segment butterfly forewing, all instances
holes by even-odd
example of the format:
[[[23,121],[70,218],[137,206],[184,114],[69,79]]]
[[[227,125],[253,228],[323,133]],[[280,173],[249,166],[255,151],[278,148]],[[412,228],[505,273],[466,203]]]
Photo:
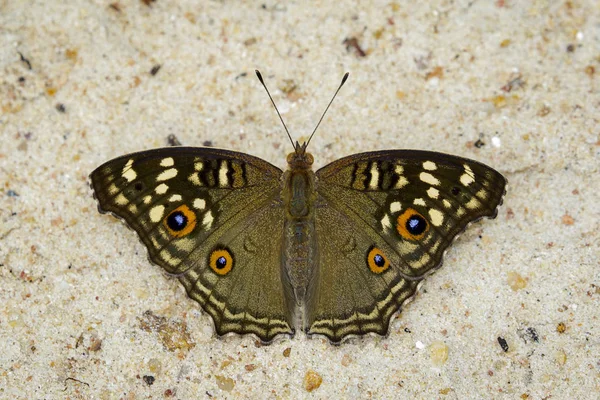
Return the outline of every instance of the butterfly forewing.
[[[264,161],[246,154],[214,149],[176,147],[140,152],[117,158],[102,165],[91,174],[92,187],[101,212],[109,212],[124,220],[138,234],[148,250],[150,259],[170,273],[177,275],[191,297],[198,301],[213,318],[218,333],[254,333],[266,343],[279,333],[294,333],[288,318],[290,314],[280,273],[279,252],[283,234],[282,221],[282,208],[277,206],[280,192],[281,170]],[[266,233],[272,241],[261,240]]]
[[[441,264],[443,252],[456,236],[470,223],[482,217],[493,217],[505,191],[506,181],[498,172],[478,162],[445,154],[422,151],[397,150],[358,154],[338,160],[317,171],[317,189],[319,196],[316,211],[316,234],[330,239],[319,241],[319,282],[335,282],[331,285],[313,288],[307,328],[308,332],[322,334],[337,342],[348,335],[374,332],[382,334],[387,332],[390,318],[403,302],[414,294],[418,281]]]

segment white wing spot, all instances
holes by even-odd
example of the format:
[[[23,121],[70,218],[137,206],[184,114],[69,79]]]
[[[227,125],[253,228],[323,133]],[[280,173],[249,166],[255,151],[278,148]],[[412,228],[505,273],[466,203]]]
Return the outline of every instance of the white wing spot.
[[[425,201],[421,198],[416,198],[413,202],[414,205],[422,206],[426,206],[426,205]]]
[[[193,207],[199,210],[203,210],[206,206],[206,202],[204,199],[196,198],[193,202]]]
[[[124,178],[129,182],[131,182],[136,179],[137,175],[135,171],[132,167],[134,160],[130,159],[123,168],[122,173],[122,177]]]
[[[129,200],[121,193],[115,197],[115,203],[122,206],[127,205],[129,202]]]
[[[442,204],[443,202],[443,205],[447,208],[451,208],[452,206],[451,202],[446,199],[443,199]]]
[[[393,213],[395,213],[401,210],[402,208],[401,204],[399,201],[395,201],[390,204],[390,211]]]
[[[420,269],[422,268],[431,261],[431,257],[429,254],[425,253],[417,260],[411,262],[410,264],[412,268],[416,269]]]
[[[472,176],[467,174],[468,173],[461,174],[460,181],[463,186],[469,186],[472,182],[473,184],[474,180]]]
[[[188,180],[193,184],[197,186],[202,186],[199,178],[197,173],[193,173],[188,176]]]
[[[138,210],[136,205],[135,204],[131,204],[128,206],[128,210],[133,214],[137,214]]]
[[[194,250],[195,245],[197,244],[196,240],[187,238],[182,238],[175,242],[174,241],[175,247],[179,250],[190,252]]]
[[[144,205],[145,204],[150,204],[151,200],[152,202],[152,196],[150,195],[148,195],[143,198]]]
[[[113,195],[119,192],[119,190],[117,186],[113,183],[108,187],[108,193],[111,195]]]
[[[155,237],[150,237],[152,243],[154,248],[158,248],[162,247],[158,241]]]
[[[379,180],[379,172],[378,167],[376,163],[372,163],[371,170],[370,168],[371,178],[369,184],[369,188],[372,189],[376,189],[378,188]]]
[[[436,254],[441,244],[441,240],[439,240],[430,246],[429,253],[431,254]]]
[[[160,166],[165,167],[170,167],[174,165],[174,160],[172,157],[168,157],[161,160],[160,165]]]
[[[178,194],[174,194],[169,198],[169,202],[180,202],[182,200],[182,196]]]
[[[487,199],[488,195],[488,193],[485,189],[481,189],[476,193],[476,197],[480,198],[484,200]]]
[[[194,165],[194,169],[197,171],[202,171],[204,164],[203,162],[195,162]]]
[[[387,214],[381,219],[381,223],[384,229],[384,230],[388,229],[392,227],[389,216]]]
[[[161,174],[160,173],[156,179],[158,181],[165,181],[173,178],[177,176],[178,172],[179,171],[175,168],[170,168],[170,169],[163,171]]]
[[[474,209],[479,208],[481,204],[479,200],[475,197],[472,197],[469,202],[465,204],[465,207],[469,209]]]
[[[396,189],[400,189],[405,186],[409,183],[407,179],[403,176],[400,176],[394,187]]]
[[[394,171],[397,175],[402,175],[404,171],[403,166],[401,165],[396,165]]]
[[[149,213],[150,219],[152,222],[159,222],[162,218],[164,213],[165,207],[162,205],[158,205],[150,209]]]
[[[202,222],[208,231],[209,230],[211,229],[214,218],[211,211],[207,211],[205,214]]]
[[[468,186],[475,181],[473,172],[469,165],[465,164],[464,165],[465,173],[461,175],[460,180],[461,184],[465,186]]]
[[[430,187],[427,191],[428,196],[433,199],[438,199],[439,196],[439,192],[436,188]]]
[[[440,181],[432,175],[431,174],[426,172],[422,172],[419,176],[420,180],[431,185],[436,185],[436,186],[440,184]]]
[[[222,187],[226,187],[228,186],[228,182],[227,173],[229,169],[228,164],[226,160],[224,160],[221,164],[219,171],[219,186]]]
[[[161,258],[171,266],[174,267],[180,264],[182,260],[178,258],[173,256],[167,249],[163,249],[160,253]]]
[[[444,214],[438,210],[436,209],[429,209],[429,214],[431,221],[434,226],[438,227],[442,225],[444,220]]]
[[[169,187],[169,186],[164,183],[163,183],[159,185],[155,188],[156,195],[157,194],[161,195],[166,193],[168,191]]]
[[[429,171],[433,171],[437,169],[437,166],[434,162],[430,161],[427,161],[423,162],[423,167],[424,169]]]

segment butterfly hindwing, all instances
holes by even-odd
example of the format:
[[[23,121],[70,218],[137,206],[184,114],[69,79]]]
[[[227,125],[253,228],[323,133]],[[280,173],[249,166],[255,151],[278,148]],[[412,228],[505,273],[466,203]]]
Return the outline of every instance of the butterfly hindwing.
[[[125,221],[138,235],[147,248],[151,260],[179,278],[190,296],[199,302],[212,317],[218,334],[235,333],[253,333],[266,343],[279,333],[293,333],[280,272],[279,254],[283,235],[283,210],[279,202],[281,170],[262,160],[242,153],[204,148],[173,147],[135,153],[114,159],[97,168],[91,175],[92,187],[101,212],[110,212]],[[261,240],[265,233],[269,234],[270,241]]]
[[[307,332],[326,335],[333,342],[338,342],[348,335],[372,332],[384,334],[388,331],[390,318],[403,302],[414,295],[418,282],[441,264],[443,254],[454,238],[470,223],[483,217],[493,217],[505,191],[506,181],[498,172],[476,161],[434,152],[407,150],[395,150],[357,154],[336,161],[317,171],[316,234],[330,239],[319,241],[318,282],[330,282],[327,286],[314,287],[308,309]]]

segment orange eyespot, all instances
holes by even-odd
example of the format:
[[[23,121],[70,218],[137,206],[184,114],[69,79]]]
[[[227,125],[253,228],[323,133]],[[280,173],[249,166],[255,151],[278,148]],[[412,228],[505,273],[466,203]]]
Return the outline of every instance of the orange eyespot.
[[[398,233],[405,239],[410,240],[419,240],[423,238],[429,229],[429,223],[425,217],[412,208],[408,208],[398,216],[396,228]]]
[[[372,247],[367,254],[367,264],[372,273],[378,274],[382,273],[389,268],[390,264],[387,258],[380,249],[376,247]]]
[[[231,252],[227,249],[216,249],[211,252],[209,259],[209,265],[212,270],[217,274],[223,276],[227,274],[232,270],[234,262]]]
[[[165,226],[170,235],[177,238],[180,238],[185,236],[192,232],[195,227],[197,222],[196,215],[188,206],[184,204],[171,211],[163,220]]]

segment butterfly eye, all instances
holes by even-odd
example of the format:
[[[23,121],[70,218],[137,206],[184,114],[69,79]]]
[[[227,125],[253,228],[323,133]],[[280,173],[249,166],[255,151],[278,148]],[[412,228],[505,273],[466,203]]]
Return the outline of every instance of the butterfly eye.
[[[404,238],[410,240],[418,240],[422,239],[429,228],[429,223],[422,215],[412,208],[408,208],[398,216],[396,228],[398,233]]]
[[[168,231],[173,237],[180,238],[185,236],[192,232],[196,225],[196,214],[185,205],[181,205],[169,213],[164,220],[164,224]]]
[[[225,275],[229,273],[232,269],[234,264],[233,259],[231,252],[227,249],[216,249],[211,252],[209,259],[209,265],[212,270],[219,275]]]
[[[379,248],[373,247],[367,252],[367,264],[372,273],[379,274],[383,272],[388,269],[390,264],[387,258]]]

